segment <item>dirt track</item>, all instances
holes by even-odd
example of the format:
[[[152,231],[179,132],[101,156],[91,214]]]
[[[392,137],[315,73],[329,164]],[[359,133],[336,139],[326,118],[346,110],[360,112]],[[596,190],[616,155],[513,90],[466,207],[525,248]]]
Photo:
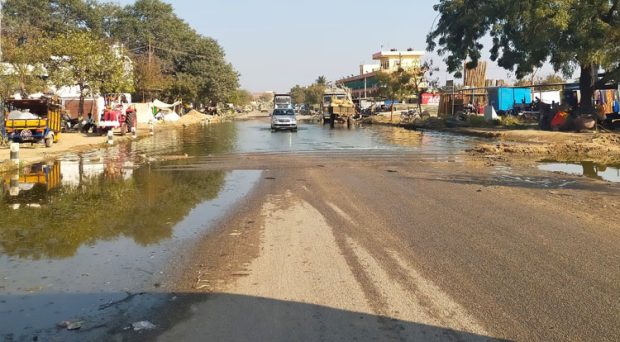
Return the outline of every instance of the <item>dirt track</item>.
[[[497,141],[496,143],[484,143],[471,150],[472,156],[496,156],[496,159],[502,159],[507,162],[512,158],[517,159],[565,161],[570,162],[592,161],[598,163],[611,165],[620,163],[620,135],[612,133],[575,133],[549,132],[533,130],[491,131],[490,130],[469,130],[473,134],[492,134]]]

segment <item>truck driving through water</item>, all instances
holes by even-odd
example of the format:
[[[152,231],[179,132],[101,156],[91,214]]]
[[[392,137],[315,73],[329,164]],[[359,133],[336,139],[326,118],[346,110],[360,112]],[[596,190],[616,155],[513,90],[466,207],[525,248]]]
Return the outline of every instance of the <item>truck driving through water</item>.
[[[336,86],[332,87],[325,88],[321,109],[322,111],[322,120],[323,124],[329,123],[332,128],[336,122],[342,123],[346,123],[349,128],[351,125],[352,118],[356,113],[355,106],[352,100],[351,94],[349,89],[341,86]]]

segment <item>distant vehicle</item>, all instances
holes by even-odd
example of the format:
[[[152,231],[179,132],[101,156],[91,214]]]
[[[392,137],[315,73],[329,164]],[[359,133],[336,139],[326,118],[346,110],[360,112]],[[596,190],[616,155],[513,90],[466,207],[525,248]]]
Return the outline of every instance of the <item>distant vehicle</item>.
[[[130,132],[132,127],[136,127],[136,120],[132,120],[135,116],[135,110],[131,106],[117,105],[117,107],[113,109],[105,109],[97,125],[98,132],[104,136],[109,130],[120,129],[120,134],[124,136],[126,133]]]
[[[271,116],[271,127],[272,131],[281,130],[290,130],[294,132],[297,131],[297,123],[295,113],[293,109],[274,109],[274,110]]]
[[[329,87],[325,89],[321,108],[323,125],[329,123],[332,128],[336,122],[342,123],[346,123],[348,128],[350,127],[352,118],[356,113],[355,106],[352,100],[351,94],[348,88],[336,86],[337,87]]]
[[[274,110],[277,109],[293,109],[292,98],[289,94],[275,94],[274,97]]]

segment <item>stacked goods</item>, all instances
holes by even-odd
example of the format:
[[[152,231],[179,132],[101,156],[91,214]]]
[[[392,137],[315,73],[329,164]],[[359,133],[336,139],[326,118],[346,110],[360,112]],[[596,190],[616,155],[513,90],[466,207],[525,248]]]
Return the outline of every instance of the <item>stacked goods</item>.
[[[485,87],[486,83],[486,74],[487,66],[486,62],[479,61],[476,68],[470,69],[464,66],[464,86],[470,88],[480,88]]]

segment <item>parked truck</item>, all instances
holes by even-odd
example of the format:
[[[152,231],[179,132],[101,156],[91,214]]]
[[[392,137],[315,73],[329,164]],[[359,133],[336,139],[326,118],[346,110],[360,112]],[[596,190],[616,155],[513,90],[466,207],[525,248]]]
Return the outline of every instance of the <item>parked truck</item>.
[[[336,86],[332,87],[328,87],[325,89],[321,107],[323,124],[330,124],[331,127],[334,127],[336,122],[341,123],[346,123],[347,127],[351,126],[353,116],[356,114],[355,106],[352,100],[352,97],[349,89],[341,86]]]
[[[26,99],[22,100],[12,99],[5,101],[5,125],[8,140],[17,143],[44,143],[46,147],[50,147],[59,140],[61,129],[61,112],[62,106],[57,99],[49,97],[43,97],[39,99]]]

